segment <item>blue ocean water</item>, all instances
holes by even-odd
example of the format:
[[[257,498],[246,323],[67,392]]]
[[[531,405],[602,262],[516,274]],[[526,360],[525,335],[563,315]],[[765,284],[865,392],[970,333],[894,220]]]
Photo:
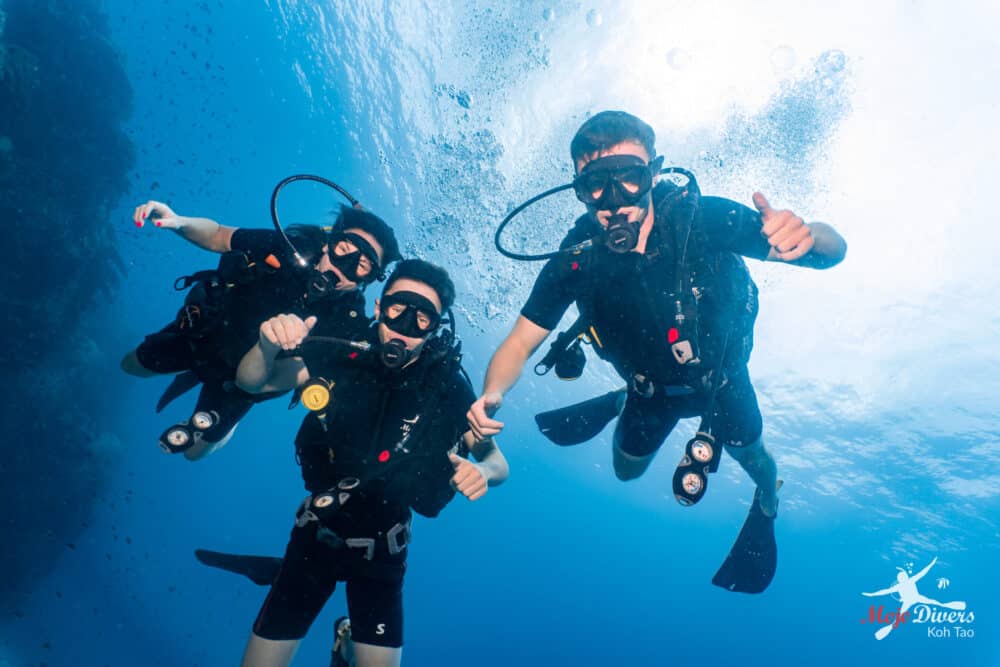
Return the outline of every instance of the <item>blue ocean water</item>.
[[[180,302],[172,280],[213,261],[161,229],[131,227],[131,208],[150,198],[236,226],[267,227],[270,188],[290,172],[313,172],[335,179],[395,226],[410,252],[443,263],[456,278],[466,365],[476,382],[526,297],[538,266],[508,263],[492,249],[492,231],[509,208],[542,189],[569,181],[568,140],[588,112],[621,107],[649,120],[669,161],[695,170],[705,192],[747,201],[756,188],[808,218],[829,221],[849,240],[848,260],[827,272],[752,264],[762,301],[751,368],[765,417],[765,437],[785,481],[777,526],[780,554],[778,576],[763,596],[732,595],[709,584],[744,519],[753,487],[732,460],[726,460],[703,503],[685,510],[671,498],[670,477],[693,423],[681,426],[643,479],[619,483],[610,468],[609,432],[581,448],[553,448],[533,430],[531,414],[606,390],[616,381],[596,358],[576,384],[525,376],[506,401],[502,445],[512,467],[511,479],[474,505],[457,499],[437,520],[417,520],[405,592],[407,665],[729,665],[1000,665],[1000,586],[992,572],[1000,550],[1000,464],[997,235],[986,204],[997,173],[995,20],[996,6],[967,4],[958,12],[920,1],[829,9],[778,1],[737,8],[726,2],[297,2],[293,0],[172,2],[4,1],[1,82],[28,99],[51,86],[64,94],[42,100],[69,121],[0,136],[0,189],[6,200],[60,176],[37,219],[5,209],[4,230],[45,262],[38,238],[81,230],[71,259],[35,270],[48,277],[73,262],[72,284],[100,280],[99,299],[78,306],[74,321],[31,319],[32,334],[63,343],[3,372],[89,416],[79,442],[64,435],[58,401],[8,399],[7,409],[60,427],[6,442],[8,509],[3,548],[12,579],[0,610],[0,665],[236,665],[266,590],[196,563],[194,547],[280,555],[303,491],[290,444],[300,416],[274,401],[254,409],[226,448],[196,465],[161,454],[155,440],[165,426],[186,416],[187,400],[152,414],[166,381],[125,378],[116,367],[122,354],[172,316]],[[909,622],[878,642],[868,618],[873,601],[894,612],[899,600],[861,596],[894,583],[898,567],[915,573],[937,557],[922,594],[967,603],[971,622]],[[570,196],[519,222],[511,237],[532,250],[553,247],[576,212]],[[331,623],[346,608],[340,590],[307,637],[294,664],[326,665]],[[338,202],[308,187],[288,197],[289,219],[320,222]],[[12,37],[34,12],[46,26],[27,43]],[[111,117],[129,146],[87,130]],[[36,171],[17,152],[52,143]],[[6,280],[12,296],[38,275],[25,271]],[[108,48],[124,77],[95,66]],[[82,201],[100,187],[108,206]]]

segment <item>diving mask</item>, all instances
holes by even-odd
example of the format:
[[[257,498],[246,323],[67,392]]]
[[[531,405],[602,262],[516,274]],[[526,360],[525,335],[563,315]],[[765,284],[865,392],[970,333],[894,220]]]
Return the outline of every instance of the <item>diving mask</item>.
[[[431,301],[422,295],[414,292],[402,290],[394,293],[384,295],[380,304],[381,320],[388,329],[400,335],[415,338],[425,338],[437,329],[441,321],[441,315]]]
[[[365,239],[359,235],[349,232],[334,232],[329,236],[327,256],[330,261],[348,280],[360,284],[369,284],[375,281],[384,279],[384,272],[379,263],[378,255],[374,247]],[[343,242],[351,245],[356,249],[339,255],[335,252],[335,248]],[[368,264],[368,271],[361,275],[363,264],[366,260]]]
[[[611,155],[588,162],[574,180],[573,187],[577,197],[583,203],[597,210],[615,211],[620,208],[630,206],[649,207],[645,201],[653,185],[653,177],[660,171],[663,161],[662,155],[648,164],[636,155]]]

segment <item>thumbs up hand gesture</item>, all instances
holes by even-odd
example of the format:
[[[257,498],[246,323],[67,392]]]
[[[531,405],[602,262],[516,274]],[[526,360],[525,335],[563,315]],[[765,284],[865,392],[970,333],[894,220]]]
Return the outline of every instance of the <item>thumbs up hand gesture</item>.
[[[771,207],[766,197],[761,192],[754,192],[753,197],[753,204],[762,216],[762,233],[767,239],[772,248],[767,259],[776,259],[787,262],[796,260],[807,254],[813,247],[815,241],[810,227],[803,220],[792,211],[785,209],[778,210]]]
[[[449,458],[456,472],[451,481],[452,486],[471,501],[477,500],[488,491],[487,481],[481,469],[473,462],[449,452]]]

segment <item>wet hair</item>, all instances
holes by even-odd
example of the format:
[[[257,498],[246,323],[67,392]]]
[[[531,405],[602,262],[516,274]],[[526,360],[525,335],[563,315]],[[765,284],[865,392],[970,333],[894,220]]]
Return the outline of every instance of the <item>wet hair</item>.
[[[443,312],[447,311],[453,304],[455,299],[455,286],[445,269],[421,259],[407,259],[400,262],[386,281],[383,291],[383,297],[393,284],[400,279],[408,279],[427,284],[436,292],[441,302]]]
[[[284,230],[295,248],[306,262],[308,266],[315,266],[322,259],[323,247],[327,241],[327,235],[324,229],[316,225],[294,224],[289,226]]]
[[[570,150],[574,166],[583,158],[625,142],[633,142],[643,146],[651,159],[655,156],[655,134],[651,126],[635,116],[623,111],[608,110],[600,112],[586,120],[576,133],[571,143]]]
[[[377,216],[367,211],[356,209],[343,204],[331,231],[342,232],[348,229],[359,229],[372,235],[382,248],[382,269],[391,263],[402,259],[395,235],[391,227],[383,220]]]

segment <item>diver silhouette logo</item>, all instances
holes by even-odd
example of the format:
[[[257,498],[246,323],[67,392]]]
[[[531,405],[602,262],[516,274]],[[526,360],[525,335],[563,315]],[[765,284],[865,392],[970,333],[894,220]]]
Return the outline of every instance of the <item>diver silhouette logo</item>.
[[[888,636],[893,629],[906,622],[925,623],[971,623],[974,619],[974,613],[948,614],[933,611],[933,607],[943,608],[955,612],[965,612],[967,606],[965,601],[942,602],[928,597],[919,592],[917,584],[931,569],[938,562],[936,556],[929,564],[915,575],[911,575],[905,569],[897,567],[896,583],[890,587],[872,592],[862,592],[862,596],[871,597],[891,596],[901,604],[896,612],[884,613],[884,607],[872,605],[867,619],[862,619],[862,623],[885,623],[874,634],[876,640],[881,640]],[[928,637],[951,636],[951,630],[947,628],[929,628]],[[944,590],[951,582],[944,577],[937,579],[938,588]],[[958,636],[971,636],[971,630],[964,630],[960,627],[954,626]]]

